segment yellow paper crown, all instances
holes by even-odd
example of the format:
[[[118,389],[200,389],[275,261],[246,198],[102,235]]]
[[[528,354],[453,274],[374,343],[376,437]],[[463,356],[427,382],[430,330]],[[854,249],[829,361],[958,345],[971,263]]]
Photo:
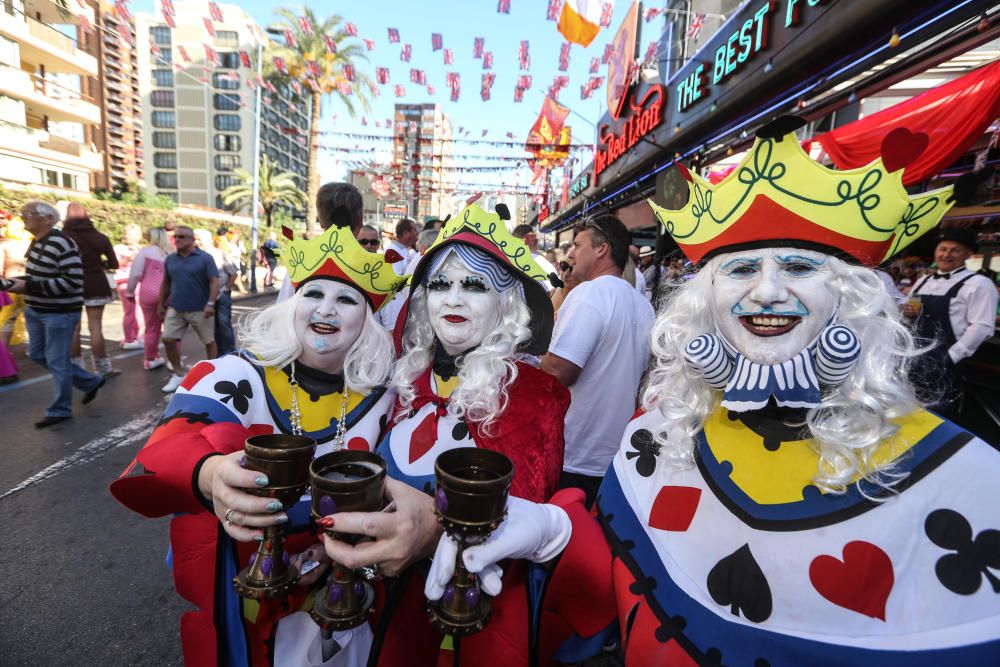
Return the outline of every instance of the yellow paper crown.
[[[446,221],[434,242],[428,249],[427,255],[443,243],[460,240],[481,248],[497,258],[511,269],[521,273],[524,277],[540,283],[548,280],[548,276],[533,258],[531,253],[524,241],[513,236],[508,230],[503,220],[497,213],[490,213],[473,203]]]
[[[382,253],[371,253],[361,247],[349,228],[332,227],[312,240],[295,240],[286,244],[282,256],[293,284],[296,288],[305,281],[321,277],[342,281],[355,287],[366,295],[374,312],[406,283],[406,277],[398,277]]]
[[[834,170],[815,162],[801,147],[793,131],[779,136],[759,136],[749,152],[731,173],[715,186],[678,164],[680,178],[673,179],[673,185],[689,193],[686,204],[676,210],[660,206],[652,199],[647,200],[657,219],[692,261],[697,262],[720,253],[748,247],[783,246],[813,248],[875,267],[937,225],[951,205],[951,186],[910,197],[902,183],[903,165],[889,169],[885,163],[899,161],[885,156],[896,148],[888,135],[880,157],[866,166],[849,170]]]

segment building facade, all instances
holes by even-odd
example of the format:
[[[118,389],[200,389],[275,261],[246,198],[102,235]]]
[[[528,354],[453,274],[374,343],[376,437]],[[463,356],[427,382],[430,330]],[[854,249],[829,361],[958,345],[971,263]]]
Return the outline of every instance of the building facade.
[[[74,195],[89,193],[97,174],[104,171],[103,158],[92,140],[103,119],[99,99],[97,44],[99,33],[93,29],[95,14],[92,6],[74,4],[70,13],[48,0],[5,0],[0,11],[0,180],[16,186],[41,188]],[[90,26],[90,30],[80,30],[80,24]]]
[[[234,172],[238,167],[253,171],[255,93],[257,84],[256,53],[263,33],[240,6],[220,4],[223,21],[211,21],[207,1],[176,2],[172,28],[161,16],[137,15],[137,35],[143,122],[147,155],[145,182],[150,192],[170,197],[179,203],[223,209],[223,191],[240,182]],[[297,174],[300,188],[305,189],[308,159],[309,102],[295,102],[290,90],[282,89],[266,94],[261,121],[261,152],[279,164],[281,170]]]
[[[427,218],[442,217],[450,212],[451,197],[449,193],[454,189],[454,180],[452,154],[452,129],[450,121],[437,104],[396,104],[394,114],[393,154],[393,184],[409,204],[410,214],[420,224]]]
[[[131,184],[144,184],[144,144],[143,140],[141,100],[137,51],[132,45],[136,44],[135,21],[121,18],[112,4],[103,1],[97,8],[99,77],[100,103],[103,123],[93,129],[93,142],[103,155],[104,169],[95,176],[95,187],[107,189],[122,189]]]

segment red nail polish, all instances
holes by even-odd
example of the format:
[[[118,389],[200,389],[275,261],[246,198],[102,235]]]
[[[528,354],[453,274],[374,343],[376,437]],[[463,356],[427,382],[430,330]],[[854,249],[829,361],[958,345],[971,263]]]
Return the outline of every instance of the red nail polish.
[[[321,527],[327,529],[332,528],[334,524],[334,520],[330,517],[323,517],[316,520],[316,524]]]

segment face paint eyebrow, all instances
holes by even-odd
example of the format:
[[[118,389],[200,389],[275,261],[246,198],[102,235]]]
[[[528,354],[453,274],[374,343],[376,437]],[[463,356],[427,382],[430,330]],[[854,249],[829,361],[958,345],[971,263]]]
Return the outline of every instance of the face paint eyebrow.
[[[826,263],[826,259],[816,259],[800,255],[788,255],[786,256],[776,256],[777,261],[784,264],[803,262],[816,266],[821,266]]]
[[[740,257],[742,258],[736,258],[729,261],[722,265],[721,270],[727,270],[734,265],[746,265],[759,266],[763,262],[761,258]]]

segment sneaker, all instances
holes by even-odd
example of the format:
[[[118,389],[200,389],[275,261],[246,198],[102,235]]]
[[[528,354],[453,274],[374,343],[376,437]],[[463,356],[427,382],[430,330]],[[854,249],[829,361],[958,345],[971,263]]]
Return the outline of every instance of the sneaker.
[[[145,370],[153,370],[165,366],[168,362],[163,358],[159,356],[151,360],[144,360],[144,366]]]
[[[136,350],[143,349],[144,345],[143,341],[136,340],[128,342],[122,342],[120,346],[122,350]]]
[[[183,377],[175,374],[173,374],[167,384],[162,387],[162,391],[165,393],[171,393],[176,391],[183,381]]]

